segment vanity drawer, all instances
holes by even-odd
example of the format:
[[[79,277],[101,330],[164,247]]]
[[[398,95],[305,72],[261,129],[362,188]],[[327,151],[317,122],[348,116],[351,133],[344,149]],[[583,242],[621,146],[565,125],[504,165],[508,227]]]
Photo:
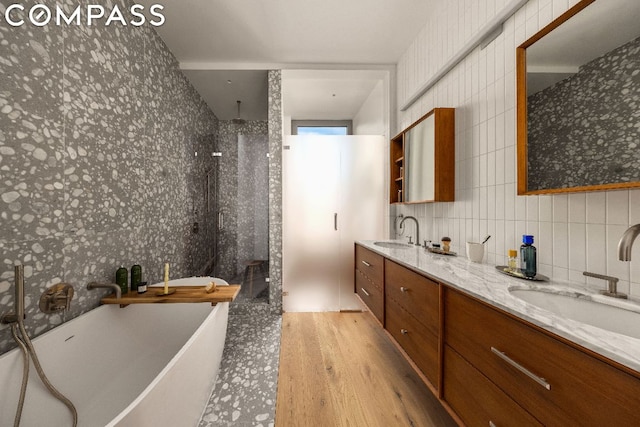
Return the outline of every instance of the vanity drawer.
[[[419,321],[433,334],[439,336],[439,284],[406,268],[386,259],[385,264],[385,295],[387,300],[391,299],[402,307]]]
[[[640,425],[640,412],[637,408],[640,394],[640,379],[563,342],[527,323],[466,295],[448,288],[445,297],[445,322],[444,339],[446,343],[542,423],[551,426],[587,425],[600,426],[607,425],[616,426]]]
[[[401,306],[391,300],[387,300],[385,314],[385,327],[436,389],[438,385],[439,358],[438,357],[438,337],[430,332]]]
[[[454,350],[445,344],[444,349],[444,374],[443,398],[468,427],[507,426],[542,426],[537,420],[516,403],[471,365]]]
[[[361,246],[357,245],[355,247],[355,268],[363,273],[374,282],[381,287],[384,279],[384,258],[381,256]]]
[[[355,280],[356,292],[364,303],[368,306],[373,315],[383,324],[384,320],[384,306],[383,291],[379,287],[360,271],[356,269]]]

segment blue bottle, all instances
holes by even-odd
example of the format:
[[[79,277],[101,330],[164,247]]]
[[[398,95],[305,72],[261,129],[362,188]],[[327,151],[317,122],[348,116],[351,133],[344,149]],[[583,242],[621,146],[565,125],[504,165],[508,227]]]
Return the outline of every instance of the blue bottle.
[[[537,261],[536,248],[533,246],[534,238],[532,235],[523,235],[523,243],[520,247],[521,270],[522,274],[526,277],[531,278],[535,277],[537,270]]]

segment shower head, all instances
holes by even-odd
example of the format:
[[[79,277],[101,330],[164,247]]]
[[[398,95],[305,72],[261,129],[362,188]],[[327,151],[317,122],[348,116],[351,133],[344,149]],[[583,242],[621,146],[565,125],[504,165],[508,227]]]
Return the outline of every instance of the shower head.
[[[232,118],[232,122],[237,125],[241,125],[245,123],[245,120],[240,117],[240,108],[241,102],[239,99],[237,102],[237,112],[238,110],[237,117],[233,119]]]

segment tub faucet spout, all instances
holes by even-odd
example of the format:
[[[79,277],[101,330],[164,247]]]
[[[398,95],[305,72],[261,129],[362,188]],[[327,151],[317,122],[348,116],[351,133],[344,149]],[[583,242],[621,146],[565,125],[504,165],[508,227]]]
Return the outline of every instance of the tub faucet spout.
[[[631,261],[631,253],[634,242],[636,238],[640,233],[640,223],[632,226],[627,229],[623,234],[619,242],[618,247],[618,254],[619,260],[624,261]]]
[[[121,298],[122,293],[120,286],[116,284],[110,283],[106,283],[104,284],[96,282],[91,282],[87,285],[87,289],[89,290],[101,288],[106,288],[111,289],[113,290],[115,294],[117,299]]]

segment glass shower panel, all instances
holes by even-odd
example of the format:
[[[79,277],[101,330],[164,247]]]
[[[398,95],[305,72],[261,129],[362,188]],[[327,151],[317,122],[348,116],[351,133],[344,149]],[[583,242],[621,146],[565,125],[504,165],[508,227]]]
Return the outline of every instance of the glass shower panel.
[[[238,134],[237,222],[237,272],[241,275],[238,279],[244,286],[245,295],[250,299],[266,299],[268,295],[268,286],[267,277],[269,257],[269,238],[268,220],[269,216],[268,201],[268,137],[264,135],[248,135]]]
[[[339,186],[339,145],[333,137],[307,135],[309,136],[287,136],[283,153],[283,291],[286,295],[283,299],[283,310],[288,311],[339,311],[339,260],[337,256],[339,249],[336,226],[338,207],[337,190]]]

